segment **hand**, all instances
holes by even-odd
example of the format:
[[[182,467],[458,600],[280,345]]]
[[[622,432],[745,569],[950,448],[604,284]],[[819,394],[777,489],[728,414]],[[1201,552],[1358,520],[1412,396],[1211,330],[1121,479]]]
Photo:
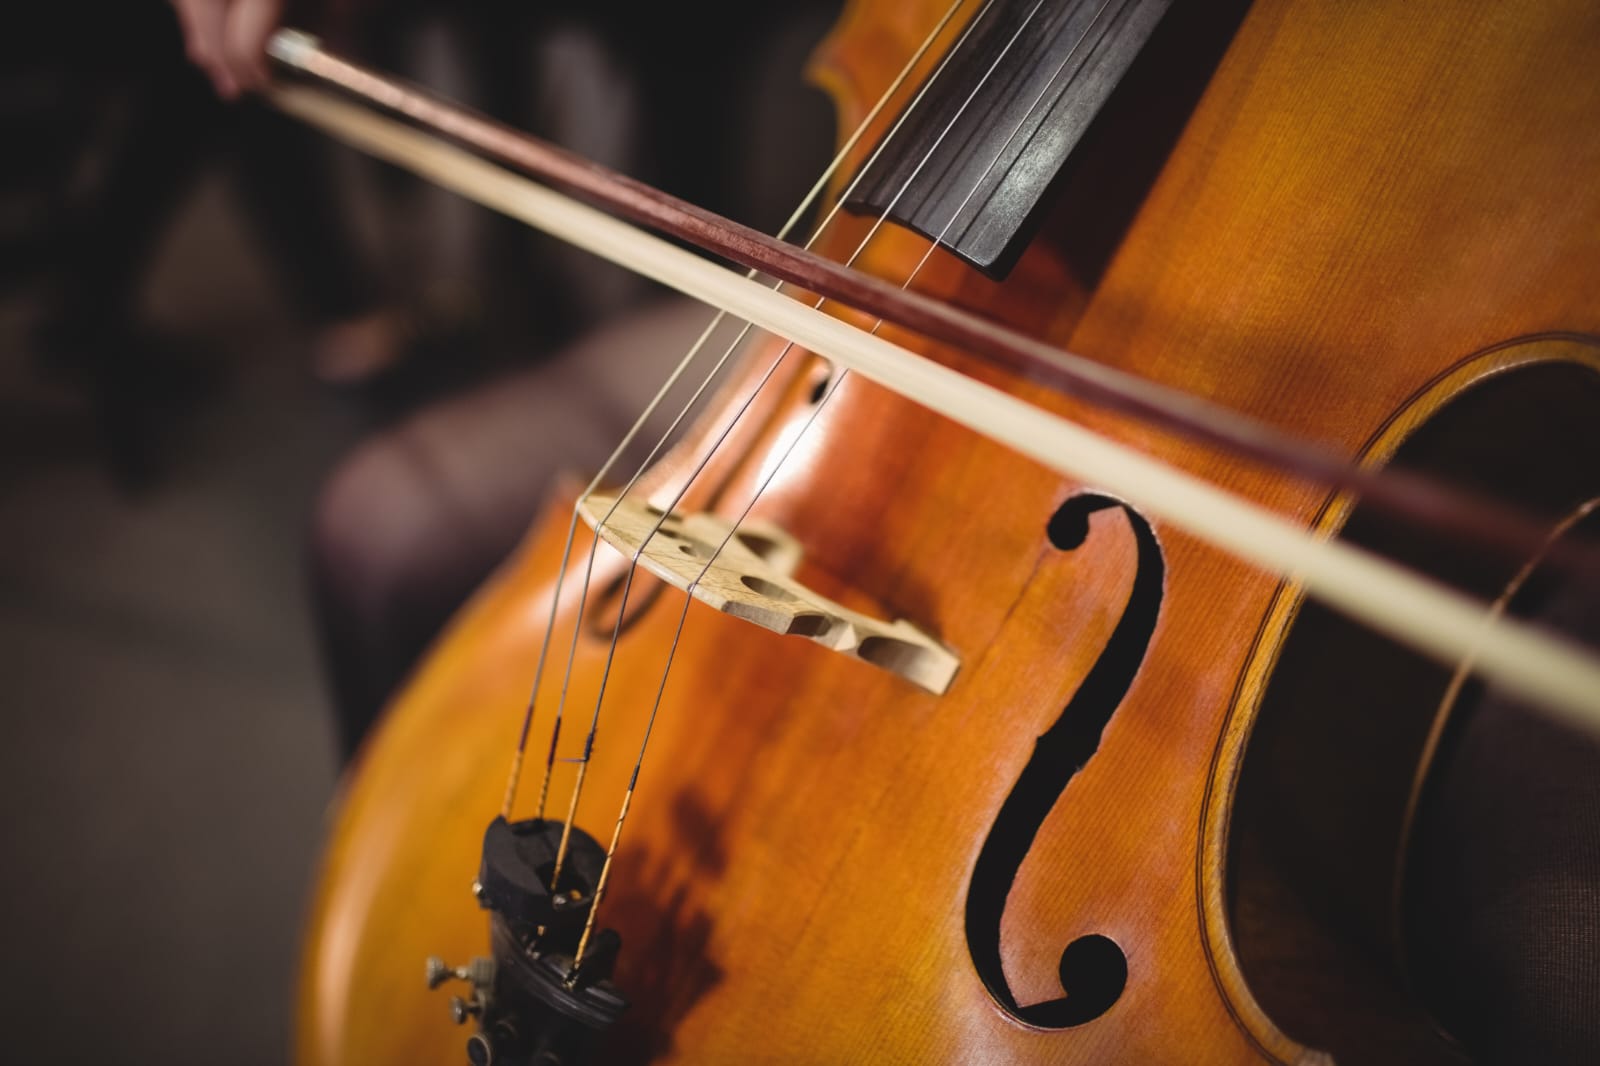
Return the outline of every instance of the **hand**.
[[[279,25],[284,0],[172,0],[182,28],[189,58],[210,77],[219,95],[232,100],[242,93],[262,88],[269,82],[265,49],[268,38]]]

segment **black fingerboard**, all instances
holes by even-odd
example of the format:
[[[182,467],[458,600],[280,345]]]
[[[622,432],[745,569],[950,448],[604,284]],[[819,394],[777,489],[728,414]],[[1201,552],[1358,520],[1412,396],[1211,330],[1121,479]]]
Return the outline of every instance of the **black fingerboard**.
[[[995,278],[1009,272],[1031,235],[1040,209],[1068,157],[1166,13],[1172,0],[994,0],[974,17],[971,30],[929,80],[926,91],[866,173],[845,205],[856,213],[886,217],[932,238]]]

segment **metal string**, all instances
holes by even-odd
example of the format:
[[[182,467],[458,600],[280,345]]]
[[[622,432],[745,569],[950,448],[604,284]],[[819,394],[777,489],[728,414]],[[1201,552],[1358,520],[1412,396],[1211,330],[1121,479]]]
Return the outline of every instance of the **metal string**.
[[[610,871],[655,722],[663,699],[666,685],[680,642],[694,592],[777,475],[798,443],[806,434],[828,402],[842,385],[849,372],[848,367],[833,378],[824,394],[813,407],[797,433],[792,435],[740,514],[686,590],[683,604],[639,750],[618,814],[583,932],[574,959],[574,969],[570,980],[574,980],[596,920],[596,913],[603,898]],[[998,164],[1005,151],[1021,132],[1050,91],[1056,80],[1091,34],[1112,1],[1103,0],[1082,33],[1027,109],[1019,122],[958,207],[902,283],[902,288],[909,286],[925,265],[935,249],[942,243],[966,206]],[[869,231],[849,260],[853,263],[881,227],[898,202],[933,155],[998,65],[1042,6],[1041,0],[1031,10],[954,115]],[[868,332],[875,334],[884,324],[880,318]],[[664,514],[656,523],[656,530],[665,519]]]
[[[570,518],[546,626],[502,804],[501,816],[510,819],[551,643],[582,505],[600,486],[722,322],[728,317],[726,311],[718,311],[577,499]],[[866,132],[964,2],[956,0],[855,129],[777,233],[780,238],[791,232],[822,193]],[[618,496],[619,503],[649,467],[752,328],[747,322],[658,440]],[[565,703],[566,680],[558,707],[539,796],[538,817],[544,816]],[[583,582],[578,613],[580,623],[586,603],[599,536],[596,532]],[[837,204],[807,242],[809,248],[839,210]],[[573,657],[570,651],[565,678],[570,678]],[[575,650],[578,633],[575,627],[572,646]],[[754,277],[758,271],[750,270],[746,276]],[[899,129],[898,121],[889,136]],[[605,517],[614,513],[615,504]]]
[[[764,376],[741,406],[733,419],[714,443],[712,448],[701,462],[690,474],[673,500],[664,508],[635,551],[624,580],[614,630],[601,676],[601,685],[597,696],[583,753],[578,760],[579,769],[570,798],[568,813],[563,824],[563,831],[553,866],[552,891],[558,881],[563,865],[589,765],[591,760],[605,693],[609,680],[633,582],[644,547],[660,528],[676,507],[700,473],[709,462],[738,421],[770,380],[782,360],[793,347],[792,342],[783,346]],[[1037,0],[1023,21],[965,99],[953,118],[932,145],[880,216],[874,222],[855,250],[845,262],[847,266],[853,264],[864,251],[874,236],[878,233],[897,203],[932,157],[937,148],[996,69],[1004,56],[1021,36],[1023,31],[1036,15],[1042,6],[1044,0]],[[959,39],[946,53],[939,67],[925,84],[901,116],[892,133],[897,131],[937,77],[944,69],[949,60],[959,49],[978,22],[991,8],[992,4],[986,4],[968,25]],[[836,202],[823,226],[832,221],[842,204],[853,190],[856,182],[863,180],[872,163],[887,144],[887,139],[879,144],[877,151],[867,165],[858,170],[855,181]],[[600,879],[597,885],[597,892],[601,892],[608,874],[616,840],[620,835],[621,821],[625,819],[626,808],[631,804],[631,788],[624,798],[624,813],[613,833],[613,843],[607,854]],[[621,501],[620,497],[602,521],[596,524],[595,541],[598,544],[599,532]],[[685,613],[687,604],[705,571],[704,569],[686,590]],[[653,707],[645,738],[647,744],[650,731],[653,727],[654,713],[659,707],[659,691],[657,701]],[[670,670],[677,644],[676,636],[666,666]],[[575,655],[577,626],[581,624],[581,609],[574,628],[575,635],[572,647]],[[567,679],[570,680],[572,659],[569,654],[569,667]],[[820,409],[820,405],[812,410],[812,421]],[[721,545],[718,549],[709,562],[714,560],[721,550]],[[820,307],[824,300],[818,299],[814,305]],[[589,927],[586,927],[584,942],[586,942]],[[881,321],[874,331],[881,326]]]
[[[594,570],[594,564],[600,542],[600,534],[598,530],[614,514],[621,501],[638,481],[667,441],[677,425],[688,412],[688,408],[692,407],[705,387],[709,385],[710,379],[715,378],[731,355],[748,335],[751,327],[748,322],[742,329],[718,361],[717,365],[688,405],[665,434],[645,461],[638,469],[618,496],[618,500],[597,524],[590,548],[581,593],[579,597],[579,608],[574,619],[573,634],[573,641],[568,649],[568,659],[562,685],[562,695],[557,706],[557,714],[550,738],[550,747],[546,762],[546,771],[541,786],[541,795],[539,795],[539,816],[543,817],[549,791],[550,777],[554,768],[558,737],[566,704],[566,697],[573,672],[573,660],[578,644],[579,631],[589,595],[590,579]],[[954,4],[944,14],[912,56],[883,96],[882,95],[867,116],[854,132],[826,170],[818,180],[790,220],[784,229],[786,233],[819,196],[837,171],[864,134],[896,92],[904,83],[920,61],[946,27],[962,5],[963,0],[955,0]],[[594,751],[594,741],[598,726],[598,716],[603,697],[603,681],[602,683],[602,699],[596,699],[594,719],[590,723],[590,729],[584,744],[584,752],[579,760],[578,779],[574,785],[567,816],[563,824],[562,839],[557,849],[557,859],[552,870],[552,878],[549,883],[554,887],[562,869],[571,835],[571,828],[578,803],[582,790],[582,782],[586,775],[590,757]],[[690,486],[698,477],[718,450],[739,421],[766,384],[774,374],[792,345],[788,343],[776,356],[760,382],[750,394],[731,420],[723,429],[707,451],[707,454],[688,476],[682,489],[677,494],[672,502],[664,509],[663,520],[683,497]],[[534,680],[534,687],[533,694],[528,702],[528,709],[523,725],[522,743],[518,744],[518,750],[512,765],[512,780],[507,788],[507,801],[502,812],[506,818],[510,818],[510,800],[514,799],[515,783],[515,777],[520,769],[523,757],[522,753],[526,743],[526,737],[538,696],[539,686],[542,682],[542,673],[546,659],[546,652],[549,647],[550,632],[554,631],[554,621],[557,604],[552,599],[552,608],[550,608],[550,623],[547,627],[539,659],[538,671]],[[622,588],[621,601],[618,608],[618,620],[611,636],[611,644],[606,657],[606,666],[602,676],[604,680],[610,677],[611,662],[621,633],[622,619],[626,616],[627,602],[634,577],[634,572],[638,564],[638,554],[635,554]],[[556,595],[560,594],[560,587],[565,581],[565,573],[570,555],[573,533],[583,501],[590,495],[605,476],[603,472],[589,486],[586,491],[573,510],[573,518],[568,526],[568,539],[562,559],[562,578],[558,579]],[[809,246],[817,240],[835,218],[840,210],[840,201],[835,204],[823,220],[818,225],[805,246]],[[891,128],[888,134],[870,156],[868,166],[877,159],[893,136],[906,121],[906,115],[901,115]],[[982,9],[963,32],[957,43],[962,42],[971,31],[976,24],[990,9],[995,0],[986,0]],[[720,323],[725,315],[719,313],[702,337],[698,344],[703,344],[710,332]],[[912,102],[913,107],[928,89],[926,84],[917,94]],[[850,186],[851,191],[861,179],[861,174],[866,172],[866,168],[862,168]],[[942,70],[949,59],[949,53],[945,57],[934,74],[938,76],[938,70]],[[650,535],[653,536],[659,528],[659,521],[655,527],[651,528]],[[651,412],[646,409],[646,416]],[[644,543],[648,543],[647,535]],[[692,353],[686,359],[693,357]],[[610,468],[611,461],[607,461]],[[641,418],[640,424],[644,423]]]

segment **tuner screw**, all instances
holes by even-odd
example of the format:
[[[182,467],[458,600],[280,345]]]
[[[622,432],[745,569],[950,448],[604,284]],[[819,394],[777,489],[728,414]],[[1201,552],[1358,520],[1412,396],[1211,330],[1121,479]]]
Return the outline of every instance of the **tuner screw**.
[[[470,1017],[476,1016],[482,1013],[482,1005],[476,996],[471,1003],[459,996],[452,996],[449,1005],[451,1016],[455,1024],[460,1025],[465,1024]]]
[[[495,977],[495,964],[493,958],[480,956],[473,958],[464,971],[465,979],[471,983],[475,990],[486,993],[493,989]]]
[[[482,1033],[476,1033],[467,1041],[467,1057],[472,1066],[493,1066],[495,1060],[493,1043]]]
[[[493,989],[495,973],[494,959],[488,957],[475,957],[465,966],[451,967],[438,957],[434,956],[426,959],[425,974],[428,989],[433,990],[449,980],[459,980],[468,982],[478,991],[486,993]]]

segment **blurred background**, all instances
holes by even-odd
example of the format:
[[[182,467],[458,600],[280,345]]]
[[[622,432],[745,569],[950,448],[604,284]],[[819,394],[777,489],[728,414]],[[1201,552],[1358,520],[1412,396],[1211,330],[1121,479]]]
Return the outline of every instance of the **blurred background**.
[[[643,368],[673,361],[682,350],[638,351],[639,338],[697,329],[705,318],[673,307],[647,285],[326,143],[250,102],[224,107],[185,62],[171,9],[159,0],[96,0],[19,11],[0,46],[0,123],[7,146],[0,174],[0,669],[7,681],[0,759],[0,936],[7,962],[0,1008],[12,1061],[279,1063],[287,1057],[300,916],[340,767],[389,693],[456,607],[514,544],[556,470],[594,470],[654,386]],[[824,164],[832,139],[831,106],[800,82],[801,65],[836,13],[832,0],[783,4],[604,4],[372,2],[339,29],[342,49],[761,229],[775,230]]]

